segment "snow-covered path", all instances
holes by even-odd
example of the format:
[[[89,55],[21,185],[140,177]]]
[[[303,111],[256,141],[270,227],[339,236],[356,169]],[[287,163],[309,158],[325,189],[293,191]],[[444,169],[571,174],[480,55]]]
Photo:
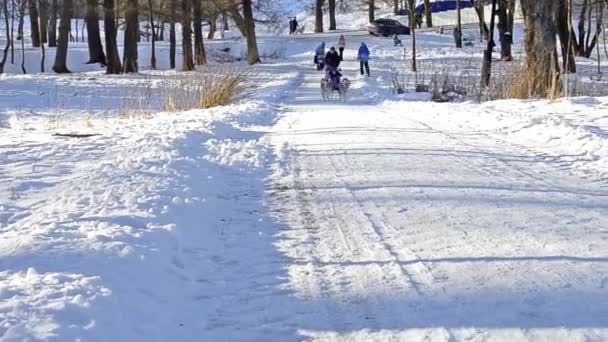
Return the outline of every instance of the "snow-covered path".
[[[301,85],[290,94],[285,116],[275,127],[272,142],[283,158],[273,192],[273,201],[285,226],[278,237],[277,248],[289,258],[288,286],[301,301],[296,325],[301,334],[322,340],[450,340],[605,340],[608,336],[608,192],[595,182],[575,177],[535,154],[493,139],[482,131],[440,130],[425,121],[424,111],[434,107],[426,103],[405,102],[400,111],[387,111],[371,101],[353,99],[344,104],[318,102],[318,75],[308,73]]]

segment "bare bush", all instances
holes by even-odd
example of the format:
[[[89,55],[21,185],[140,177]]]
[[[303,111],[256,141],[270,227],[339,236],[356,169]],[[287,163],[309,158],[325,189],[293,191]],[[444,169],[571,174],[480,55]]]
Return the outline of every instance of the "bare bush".
[[[164,91],[164,110],[172,112],[193,109],[203,109],[226,105],[232,103],[249,92],[252,86],[248,81],[249,73],[243,70],[233,70],[223,69],[213,72],[206,70],[199,74],[198,77],[181,79],[167,85]]]

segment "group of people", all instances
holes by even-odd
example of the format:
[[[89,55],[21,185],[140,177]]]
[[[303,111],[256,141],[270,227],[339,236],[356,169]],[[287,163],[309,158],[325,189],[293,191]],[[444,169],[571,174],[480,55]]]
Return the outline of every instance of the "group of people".
[[[297,30],[299,26],[298,22],[296,18],[297,17],[294,17],[290,19],[289,24],[289,33],[290,35],[298,33],[297,32]]]
[[[331,81],[332,85],[336,88],[340,83],[341,74],[339,68],[340,63],[344,60],[344,51],[346,44],[346,40],[343,34],[341,35],[337,43],[337,51],[335,46],[330,47],[329,51],[325,54],[325,42],[323,42],[316,48],[315,53],[314,61],[319,71],[325,69],[326,75],[326,79]],[[366,44],[362,42],[358,50],[357,59],[360,65],[360,74],[370,77],[369,58],[370,60],[370,51]]]

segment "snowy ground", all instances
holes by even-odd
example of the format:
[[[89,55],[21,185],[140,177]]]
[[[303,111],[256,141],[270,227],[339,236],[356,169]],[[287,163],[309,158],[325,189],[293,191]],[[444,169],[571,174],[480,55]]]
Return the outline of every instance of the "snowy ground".
[[[388,40],[349,32],[344,72],[354,83],[348,102],[321,102],[318,87],[320,75],[312,71],[310,52],[320,40],[337,41],[337,35],[260,39],[271,50],[284,50],[285,59],[271,60],[253,70],[256,95],[228,107],[179,113],[162,112],[156,98],[177,73],[164,71],[108,77],[96,70],[70,75],[2,75],[0,83],[0,340],[169,341],[297,341],[301,340],[380,341],[604,341],[608,337],[608,97],[566,99],[552,103],[538,101],[438,104],[427,102],[428,94],[391,95],[390,72],[404,63]],[[478,46],[455,52],[449,36],[422,33],[421,61],[431,63],[439,56],[451,58],[455,65],[470,63],[466,56],[480,52]],[[354,55],[360,40],[368,42],[374,55],[371,79],[359,78]],[[101,135],[80,139],[55,137],[53,133],[76,131]],[[122,113],[132,104],[143,104],[147,116],[132,116]]]

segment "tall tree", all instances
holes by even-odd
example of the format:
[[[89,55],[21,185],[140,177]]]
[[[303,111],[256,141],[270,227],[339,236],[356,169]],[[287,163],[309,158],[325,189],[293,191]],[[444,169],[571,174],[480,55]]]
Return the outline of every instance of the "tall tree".
[[[492,63],[492,52],[495,45],[494,38],[494,34],[495,20],[497,12],[496,6],[497,4],[497,0],[492,0],[491,18],[490,23],[489,37],[488,37],[486,50],[484,51],[484,55],[482,67],[482,74],[481,83],[482,87],[487,87],[490,82]]]
[[[209,31],[207,37],[207,39],[211,40],[214,39],[216,31],[217,31],[217,16],[212,16],[209,21]]]
[[[513,26],[514,22],[515,0],[498,0],[498,17],[499,21],[498,23],[499,37],[501,45],[501,60],[506,61],[512,61],[512,56],[511,47],[513,40]]]
[[[336,30],[337,27],[336,22],[336,0],[328,0],[329,23],[329,30],[331,31]]]
[[[47,32],[48,22],[48,0],[39,0],[39,26],[40,34],[39,34],[42,45],[43,44],[48,42],[48,36]]]
[[[151,67],[154,71],[157,67],[156,62],[155,43],[157,38],[157,33],[154,24],[154,16],[153,12],[154,8],[153,4],[153,0],[148,0],[148,11],[149,23],[151,27],[152,32],[151,37],[152,35],[151,50],[151,60],[150,58]]]
[[[368,0],[368,18],[369,22],[371,22],[375,20],[375,0]]]
[[[42,41],[40,45],[41,50],[40,69],[41,73],[45,73],[45,66],[46,52],[45,48],[46,26],[46,21],[42,19],[46,17],[44,8],[46,7],[44,0],[40,0],[39,2],[39,6],[41,11],[40,20],[41,18],[40,29],[40,35],[42,39]],[[43,28],[45,27],[44,32],[43,34]]]
[[[182,46],[183,54],[182,67],[182,71],[190,71],[195,69],[194,66],[192,46],[192,30],[191,26],[192,8],[191,9],[192,0],[181,0],[181,14],[182,22],[181,20],[182,34]]]
[[[49,17],[48,32],[48,47],[57,47],[57,26],[58,4],[58,0],[51,0],[50,13]]]
[[[323,24],[323,10],[324,0],[316,0],[315,5],[315,33],[321,33],[324,31]]]
[[[28,8],[30,23],[30,31],[32,46],[35,47],[40,47],[40,32],[38,23],[39,17],[38,8],[36,0],[28,0]]]
[[[597,44],[602,31],[604,4],[599,0],[583,0],[579,15],[578,30],[578,40],[575,34],[572,34],[572,42],[576,55],[589,58]],[[592,32],[593,11],[596,11],[595,20],[595,32]]]
[[[414,0],[408,0],[410,29],[412,38],[412,56],[411,65],[412,71],[416,73],[416,79],[417,77],[417,71],[416,48],[416,35],[415,12],[415,4]],[[417,78],[416,81],[417,84]]]
[[[86,0],[87,8],[85,20],[86,22],[87,35],[89,58],[88,64],[101,63],[99,64],[105,65],[106,59],[101,41],[98,10],[98,0]]]
[[[461,9],[461,5],[460,0],[456,0],[457,22],[457,24],[455,32],[455,44],[457,48],[462,48],[462,30]]]
[[[554,91],[560,87],[559,82],[559,67],[557,62],[556,43],[556,26],[554,17],[556,2],[553,0],[521,0],[522,4],[522,10],[524,14],[524,21],[526,26],[524,43],[526,56],[525,64],[529,77],[530,85],[529,89],[530,95],[544,97],[553,95],[552,91]]]
[[[3,5],[0,11],[0,15],[3,10],[4,14],[5,27],[6,39],[6,44],[3,51],[2,59],[0,62],[0,74],[4,73],[4,67],[8,57],[11,39],[8,5],[8,0],[1,1]]]
[[[250,65],[255,64],[260,62],[260,59],[258,51],[256,34],[255,29],[255,24],[253,16],[252,0],[242,0],[243,12],[244,23],[246,32],[247,47],[248,53],[248,61]]]
[[[572,29],[571,20],[571,14],[570,1],[566,0],[557,0],[559,4],[555,7],[557,12],[555,16],[556,17],[558,33],[562,55],[562,67],[565,73],[572,73],[576,72],[576,66],[574,54],[574,47],[572,43],[571,37],[574,33]]]
[[[67,59],[69,39],[73,9],[73,4],[72,0],[63,0],[60,19],[59,32],[58,46],[56,50],[56,54],[53,69],[56,73],[68,73],[70,72],[67,66]]]
[[[126,19],[126,28],[124,38],[123,72],[130,73],[138,72],[138,39],[139,35],[138,4],[138,0],[127,0]]]
[[[426,24],[429,28],[433,27],[432,18],[432,6],[430,0],[424,0],[424,5]]]
[[[106,74],[120,74],[122,70],[120,59],[117,46],[116,37],[117,33],[115,17],[115,5],[114,0],[104,0],[104,27],[106,55]]]
[[[489,38],[489,31],[487,26],[485,22],[485,1],[483,0],[477,0],[474,4],[474,8],[476,13],[478,17],[479,26],[480,30],[480,40],[486,39],[486,42]]]
[[[24,36],[24,24],[26,5],[26,0],[19,0],[19,18],[18,29],[17,40],[22,40]]]
[[[195,52],[195,59],[196,65],[203,65],[207,63],[205,50],[204,47],[202,27],[202,8],[200,0],[193,0],[193,26],[194,30]]]
[[[170,30],[169,35],[170,35],[169,39],[170,41],[169,52],[170,68],[175,70],[176,64],[176,37],[175,24],[177,17],[177,0],[170,0],[169,7],[170,5]]]

